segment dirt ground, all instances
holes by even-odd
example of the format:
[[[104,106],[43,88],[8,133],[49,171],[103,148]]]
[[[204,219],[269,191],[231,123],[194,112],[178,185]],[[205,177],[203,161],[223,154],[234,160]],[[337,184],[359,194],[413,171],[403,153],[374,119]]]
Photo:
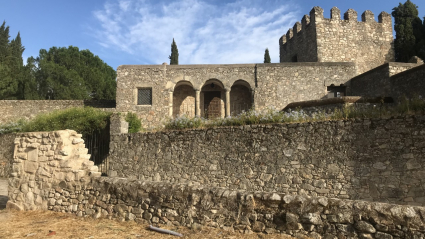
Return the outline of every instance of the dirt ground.
[[[138,224],[134,222],[121,222],[105,219],[95,219],[78,217],[72,214],[47,211],[33,211],[21,212],[4,210],[0,210],[0,238],[70,238],[91,238],[95,239],[102,238],[115,238],[119,239],[144,238],[152,239],[179,238],[175,236],[163,234],[149,230],[147,224]],[[183,234],[183,238],[226,238],[231,239],[242,238],[255,239],[259,238],[278,239],[288,239],[293,237],[286,235],[270,235],[253,233],[251,234],[243,234],[236,232],[230,232],[219,229],[204,227],[198,230],[193,230],[186,227],[168,227],[164,226],[163,228],[175,231]]]

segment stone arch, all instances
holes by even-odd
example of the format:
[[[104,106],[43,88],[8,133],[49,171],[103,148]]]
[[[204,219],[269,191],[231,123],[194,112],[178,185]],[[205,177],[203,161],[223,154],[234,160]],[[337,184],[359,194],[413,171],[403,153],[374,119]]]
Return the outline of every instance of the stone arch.
[[[191,82],[187,81],[180,81],[174,86],[173,95],[173,110],[172,117],[175,118],[180,115],[185,115],[189,117],[195,117],[195,91]]]
[[[210,118],[220,118],[224,117],[225,113],[225,105],[224,101],[225,97],[225,86],[220,80],[216,79],[208,79],[203,85],[201,89],[200,95],[201,109],[201,117]]]
[[[252,107],[252,89],[250,85],[247,81],[243,80],[239,80],[235,81],[232,86],[230,92],[230,115],[233,116],[239,115],[242,112],[250,110]]]

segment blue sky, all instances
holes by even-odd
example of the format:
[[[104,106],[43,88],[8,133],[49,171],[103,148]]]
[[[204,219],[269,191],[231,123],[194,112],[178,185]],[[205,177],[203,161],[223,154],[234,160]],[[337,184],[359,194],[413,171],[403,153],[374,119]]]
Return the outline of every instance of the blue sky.
[[[335,6],[343,13],[350,8],[357,10],[359,18],[365,10],[371,10],[375,15],[375,20],[381,11],[390,12],[399,4],[399,0],[325,0],[320,1],[306,0],[292,0],[288,1],[278,0],[237,0],[231,1],[193,0],[75,0],[70,1],[44,0],[4,0],[0,9],[0,20],[5,20],[10,27],[10,34],[13,39],[19,30],[25,47],[24,57],[37,56],[40,49],[48,49],[53,46],[64,47],[71,45],[84,49],[88,49],[115,69],[122,64],[161,64],[169,61],[170,45],[174,36],[179,50],[179,64],[199,64],[262,63],[265,47],[269,48],[272,62],[278,62],[279,53],[278,39],[316,5],[324,9],[325,17],[330,18],[330,9]],[[422,19],[425,15],[425,0],[412,0],[419,8],[419,15]]]

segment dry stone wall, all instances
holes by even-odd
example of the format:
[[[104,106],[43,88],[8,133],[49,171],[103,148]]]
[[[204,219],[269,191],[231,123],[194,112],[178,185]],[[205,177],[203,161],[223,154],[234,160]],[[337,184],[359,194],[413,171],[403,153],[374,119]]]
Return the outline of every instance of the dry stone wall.
[[[14,150],[12,170],[9,176],[9,200],[6,207],[22,210],[48,209],[52,209],[54,205],[70,206],[69,202],[61,200],[54,201],[50,198],[56,194],[51,190],[57,187],[78,190],[83,186],[90,182],[90,177],[99,177],[101,174],[93,162],[89,160],[90,156],[85,146],[81,135],[72,130],[61,130],[63,131],[47,132],[23,133],[17,134],[14,140],[15,145]]]
[[[270,125],[257,125],[181,131],[115,135],[111,138],[109,162],[111,175],[151,181],[159,181],[177,183],[191,182],[197,185],[207,185],[252,191],[263,191],[314,195],[347,199],[355,199],[402,204],[425,205],[425,191],[423,187],[425,178],[425,144],[425,116],[383,119],[357,119],[341,121],[317,122]]]
[[[0,100],[0,124],[21,119],[26,119],[26,120],[34,118],[38,114],[51,112],[55,110],[68,109],[66,108],[89,106],[97,108],[101,108],[105,110],[109,110],[113,111],[115,107],[115,100],[95,101],[73,100]]]
[[[98,218],[112,218],[122,221],[133,221],[154,224],[167,224],[171,226],[185,226],[196,228],[203,226],[217,227],[226,230],[234,230],[247,233],[255,232],[291,234],[296,237],[308,236],[312,238],[386,238],[419,238],[424,237],[425,229],[424,224],[425,208],[390,204],[325,198],[276,193],[237,191],[220,188],[213,188],[206,186],[192,186],[185,184],[147,182],[134,180],[100,177],[92,180],[91,184],[82,187],[78,190],[59,187],[51,190],[49,198],[49,209],[56,211],[75,213],[79,216]]]
[[[291,234],[296,237],[308,236],[312,238],[423,238],[425,231],[425,208],[421,207],[311,196],[302,193],[298,195],[294,192],[256,192],[244,190],[234,190],[206,185],[196,185],[192,183],[158,182],[120,178],[101,177],[95,166],[88,160],[89,156],[80,135],[70,130],[61,131],[18,134],[15,140],[13,171],[9,180],[9,200],[7,204],[8,209],[29,210],[37,209],[73,213],[80,217],[107,218],[123,221],[133,221],[154,224],[166,224],[170,226],[188,226],[194,228],[205,226],[215,227],[230,231]]]

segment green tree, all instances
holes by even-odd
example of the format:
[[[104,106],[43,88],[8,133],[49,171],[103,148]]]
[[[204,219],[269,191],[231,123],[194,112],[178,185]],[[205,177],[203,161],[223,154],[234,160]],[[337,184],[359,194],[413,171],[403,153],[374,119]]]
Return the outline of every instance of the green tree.
[[[71,46],[67,47],[53,47],[48,50],[41,49],[34,63],[39,67],[32,66],[35,72],[33,72],[40,96],[44,99],[63,99],[115,99],[116,85],[116,71],[88,50],[82,50],[80,51],[78,47]],[[28,84],[32,86],[32,82]]]
[[[23,66],[22,63],[22,53],[24,49],[21,43],[20,33],[18,33],[17,37],[11,41],[9,39],[9,26],[5,26],[7,25],[4,21],[0,28],[0,99],[18,99],[18,91],[19,83],[22,77],[21,72]]]
[[[175,42],[175,41],[173,37],[173,41],[171,45],[171,55],[169,57],[170,61],[170,65],[178,65],[178,59],[179,55],[176,43]]]
[[[270,57],[268,48],[265,49],[264,59],[264,63],[271,63],[271,58]]]
[[[422,22],[418,16],[417,6],[409,0],[408,0],[403,4],[399,3],[398,7],[393,8],[392,15],[394,18],[395,24],[394,28],[396,32],[396,38],[394,44],[396,61],[403,62],[407,62],[413,56],[417,55],[420,48],[420,45],[423,39]]]

